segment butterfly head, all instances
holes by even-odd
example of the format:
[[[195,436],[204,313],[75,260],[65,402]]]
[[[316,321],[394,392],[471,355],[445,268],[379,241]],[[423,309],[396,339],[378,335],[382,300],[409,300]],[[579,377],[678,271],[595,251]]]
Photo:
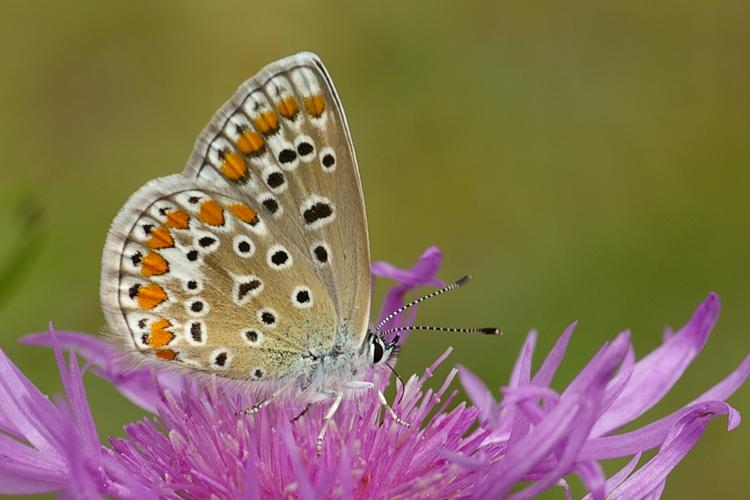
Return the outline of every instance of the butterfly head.
[[[367,337],[365,344],[365,350],[367,358],[373,366],[381,365],[387,363],[391,358],[395,356],[398,351],[399,347],[396,341],[386,342],[377,332],[369,331]]]

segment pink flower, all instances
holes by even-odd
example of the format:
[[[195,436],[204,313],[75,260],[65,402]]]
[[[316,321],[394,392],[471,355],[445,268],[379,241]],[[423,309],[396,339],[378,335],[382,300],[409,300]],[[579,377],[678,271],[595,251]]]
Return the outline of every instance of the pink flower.
[[[548,386],[567,349],[574,325],[565,331],[536,373],[530,373],[535,334],[530,334],[499,401],[467,368],[453,369],[436,391],[428,387],[433,371],[449,355],[448,351],[420,376],[411,376],[392,403],[396,413],[413,425],[407,428],[396,423],[381,407],[373,391],[343,402],[329,429],[321,456],[316,456],[315,441],[326,407],[315,404],[304,417],[293,420],[301,409],[290,403],[279,402],[248,418],[237,413],[252,402],[215,384],[203,386],[174,373],[124,369],[116,352],[95,337],[75,332],[51,332],[25,337],[24,343],[53,346],[66,397],[50,402],[0,351],[0,452],[0,493],[23,494],[54,491],[85,498],[205,497],[388,498],[430,497],[527,498],[558,484],[566,488],[565,475],[578,474],[594,498],[659,496],[669,473],[690,450],[712,418],[727,413],[730,431],[739,423],[739,413],[724,402],[750,375],[750,356],[724,380],[673,414],[633,431],[617,433],[617,429],[644,413],[666,394],[705,343],[718,314],[718,298],[712,294],[698,308],[688,324],[637,363],[627,334],[621,334],[599,351],[565,390],[558,394]],[[118,391],[156,415],[125,426],[125,438],[110,438],[108,445],[100,445],[75,356],[63,357],[62,348],[72,348],[86,359],[91,370],[111,382]],[[402,270],[381,262],[373,265],[373,274],[399,281],[385,299],[381,317],[403,304],[404,296],[416,286],[443,284],[434,278],[441,261],[440,251],[431,247],[411,269]],[[606,479],[598,462],[617,457],[632,457],[628,466]],[[452,406],[459,392],[449,387],[457,373],[471,401]],[[657,448],[659,453],[638,468],[640,453]]]

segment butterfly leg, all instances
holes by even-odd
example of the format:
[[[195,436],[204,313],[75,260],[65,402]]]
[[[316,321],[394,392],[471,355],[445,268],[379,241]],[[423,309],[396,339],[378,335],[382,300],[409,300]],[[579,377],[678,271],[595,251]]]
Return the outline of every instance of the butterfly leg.
[[[339,407],[344,395],[343,392],[328,393],[334,397],[334,402],[329,408],[324,418],[322,427],[317,437],[316,446],[317,456],[321,455],[325,435],[329,424]]]
[[[405,427],[410,427],[410,424],[399,417],[393,409],[388,403],[382,391],[377,390],[379,402],[397,423]],[[375,389],[375,384],[367,381],[350,381],[344,384],[344,388],[355,390],[366,390]]]
[[[292,422],[296,422],[299,419],[306,414],[312,405],[311,403],[308,403],[305,407],[297,416],[293,418]]]
[[[272,402],[272,397],[262,401],[249,407],[242,410],[242,414],[249,415],[257,413]]]
[[[265,399],[264,400],[250,406],[250,407],[243,409],[240,413],[244,415],[251,415],[257,413],[267,406],[276,399],[281,394],[281,390],[277,390],[279,391],[274,392]]]

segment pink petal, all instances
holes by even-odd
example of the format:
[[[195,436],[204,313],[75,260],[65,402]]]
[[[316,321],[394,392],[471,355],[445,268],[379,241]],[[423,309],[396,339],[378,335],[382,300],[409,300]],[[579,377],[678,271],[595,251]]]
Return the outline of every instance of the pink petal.
[[[606,434],[633,420],[658,403],[676,382],[704,345],[718,316],[720,307],[718,297],[712,293],[696,310],[688,323],[681,330],[635,365],[628,385],[601,418],[594,429],[594,435],[599,436]]]
[[[621,335],[610,345],[606,346],[587,366],[585,376],[573,381],[558,404],[529,432],[512,447],[509,445],[506,455],[493,469],[487,480],[490,485],[481,490],[480,496],[495,498],[503,496],[534,467],[551,452],[559,457],[559,465],[534,485],[519,493],[522,497],[535,495],[552,485],[568,472],[584,444],[597,415],[604,391],[612,373],[622,361],[629,345],[628,335]]]
[[[488,422],[490,426],[495,424],[499,416],[499,411],[498,406],[492,394],[478,377],[463,366],[458,366],[458,375],[461,383],[475,407],[479,410],[482,420]]]
[[[556,371],[563,359],[568,345],[573,332],[577,326],[577,322],[572,322],[564,331],[548,354],[544,361],[532,380],[532,385],[548,386],[551,382]]]
[[[640,498],[652,493],[659,493],[668,475],[674,468],[687,454],[699,440],[709,422],[718,415],[735,412],[727,405],[716,405],[713,409],[699,408],[685,414],[677,420],[669,431],[658,453],[625,481],[610,494],[610,499]]]
[[[536,331],[531,330],[523,346],[521,354],[514,367],[511,378],[511,387],[515,386],[520,387],[530,384],[531,376],[531,364],[534,350],[536,343]],[[514,411],[508,442],[508,448],[511,449],[528,433],[530,422],[522,412]],[[501,414],[501,421],[510,420],[507,415]]]
[[[588,496],[594,500],[604,500],[605,496],[606,482],[606,477],[602,468],[598,462],[592,461],[588,462],[580,462],[575,465],[574,470],[581,479],[589,492]]]
[[[477,490],[476,496],[480,498],[499,498],[506,494],[539,462],[545,457],[556,444],[565,438],[574,426],[582,407],[583,402],[576,398],[568,398],[557,405],[537,427],[505,455],[486,479],[486,484],[483,489]]]
[[[133,403],[150,412],[156,413],[159,402],[157,386],[154,382],[155,375],[159,385],[179,393],[185,386],[185,381],[183,376],[174,372],[166,370],[154,370],[148,367],[136,368],[129,367],[123,360],[123,354],[99,337],[77,332],[60,331],[56,333],[60,347],[73,349],[95,367],[94,372],[102,378],[112,383],[117,390]],[[53,341],[48,333],[38,333],[25,336],[21,339],[21,343],[40,346],[53,346]]]
[[[637,430],[622,434],[591,439],[582,452],[582,459],[606,459],[632,455],[637,452],[649,450],[660,445],[674,421],[680,418],[687,412],[693,411],[693,408],[708,404],[724,404],[723,401],[732,395],[743,384],[750,374],[750,355],[748,355],[734,371],[687,406]],[[739,423],[739,414],[730,411],[729,430],[734,429]]]
[[[725,378],[693,401],[692,403],[696,403],[715,400],[723,401],[729,398],[738,388],[742,386],[750,374],[750,355],[747,355],[736,369]]]
[[[629,456],[639,452],[643,452],[662,445],[669,431],[676,422],[682,419],[687,415],[703,412],[714,414],[728,414],[728,426],[731,431],[739,422],[739,413],[726,403],[722,401],[711,401],[698,403],[688,406],[637,430],[616,435],[590,439],[579,455],[582,460],[602,460]]]
[[[558,464],[542,478],[530,486],[509,497],[515,500],[520,500],[532,498],[551,487],[561,478],[571,470],[577,458],[578,452],[584,444],[598,413],[598,406],[595,397],[581,402],[581,406],[577,414],[575,423],[567,433],[564,445],[558,456]],[[605,388],[602,384],[601,391]],[[531,433],[537,432],[538,428]]]
[[[605,486],[605,495],[608,495],[630,475],[637,465],[641,457],[641,453],[637,453],[626,465],[607,480]],[[588,494],[582,500],[593,500],[592,494]]]
[[[374,276],[398,280],[399,284],[391,288],[387,293],[383,301],[378,319],[379,322],[390,313],[403,305],[406,293],[419,286],[429,285],[434,286],[444,286],[444,282],[433,277],[440,268],[442,260],[442,252],[434,246],[427,249],[413,266],[406,270],[397,268],[388,263],[382,262],[376,262],[371,265],[371,269]],[[391,320],[384,325],[384,329],[397,327],[411,323],[403,321],[405,316],[401,315]],[[412,321],[417,308],[412,309],[409,321]],[[406,338],[407,334],[400,334],[402,339]]]

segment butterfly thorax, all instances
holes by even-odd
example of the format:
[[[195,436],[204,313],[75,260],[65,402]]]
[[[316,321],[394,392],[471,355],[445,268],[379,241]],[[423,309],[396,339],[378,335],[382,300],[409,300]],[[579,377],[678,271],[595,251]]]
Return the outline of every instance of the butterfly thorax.
[[[350,392],[350,387],[355,383],[372,380],[373,374],[378,370],[384,368],[386,364],[395,354],[397,349],[396,345],[386,345],[377,333],[369,331],[363,341],[358,344],[351,341],[352,336],[346,337],[339,337],[346,339],[341,343],[337,344],[327,353],[320,355],[309,354],[302,357],[306,363],[302,375],[280,382],[279,387],[290,396],[307,401],[315,401],[325,399],[334,393],[342,392],[346,394]]]

